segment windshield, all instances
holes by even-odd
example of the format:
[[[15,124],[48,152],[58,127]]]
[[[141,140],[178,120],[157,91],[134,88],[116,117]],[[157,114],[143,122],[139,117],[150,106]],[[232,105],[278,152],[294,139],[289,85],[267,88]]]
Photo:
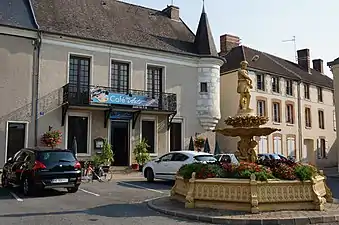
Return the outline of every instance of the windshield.
[[[38,153],[37,160],[43,163],[58,162],[62,162],[60,161],[67,162],[72,162],[76,161],[76,160],[74,156],[71,152],[67,151],[43,151]]]
[[[217,160],[214,156],[210,155],[197,155],[199,156],[195,156],[194,159],[201,162],[216,162]]]

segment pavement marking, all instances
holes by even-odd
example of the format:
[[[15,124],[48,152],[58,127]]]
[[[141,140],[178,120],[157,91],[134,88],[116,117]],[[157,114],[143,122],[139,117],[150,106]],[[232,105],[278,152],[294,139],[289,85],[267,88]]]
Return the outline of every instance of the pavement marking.
[[[22,202],[23,202],[23,199],[19,198],[18,195],[14,194],[16,193],[11,192],[10,193],[17,201]]]
[[[155,200],[166,197],[169,197],[171,195],[163,195],[165,196],[156,197],[148,199],[141,201],[133,202],[137,204],[147,203],[147,202]]]
[[[150,188],[148,188],[138,185],[128,183],[126,182],[120,181],[119,180],[118,185],[119,183],[124,185],[133,187],[142,189],[155,192],[164,194],[165,192],[158,190]]]
[[[86,190],[81,188],[78,189],[86,193],[99,197],[100,195]]]

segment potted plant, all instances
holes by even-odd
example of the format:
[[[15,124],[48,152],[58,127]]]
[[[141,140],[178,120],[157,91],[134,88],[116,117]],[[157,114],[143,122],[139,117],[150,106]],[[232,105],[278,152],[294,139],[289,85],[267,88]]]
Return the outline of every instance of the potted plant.
[[[139,167],[139,170],[141,170],[143,165],[148,161],[150,160],[150,155],[148,151],[149,146],[150,147],[145,139],[142,139],[135,147],[133,151],[133,153],[135,157],[135,159]]]
[[[102,167],[104,171],[104,172],[108,172],[108,171],[110,167],[114,161],[114,154],[111,147],[110,143],[106,140],[108,139],[104,139],[103,143],[103,147],[101,155],[100,155],[102,159]]]
[[[57,130],[53,130],[49,129],[50,130],[46,132],[42,135],[41,142],[41,143],[48,147],[51,147],[52,149],[56,147],[60,144],[62,139],[62,135],[61,131]]]
[[[202,137],[196,137],[194,143],[195,148],[196,146],[197,151],[202,151],[200,150],[204,147],[205,141],[206,140]]]

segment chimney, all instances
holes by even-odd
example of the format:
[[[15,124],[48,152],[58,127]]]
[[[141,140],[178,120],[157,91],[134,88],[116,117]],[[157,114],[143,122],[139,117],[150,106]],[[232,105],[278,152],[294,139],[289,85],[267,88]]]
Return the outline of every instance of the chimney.
[[[321,59],[315,59],[311,62],[313,62],[313,69],[321,73],[322,75],[324,71],[323,70],[323,60]]]
[[[172,5],[168,5],[170,6],[166,6],[168,7],[164,9],[163,12],[165,12],[170,19],[178,21],[180,20],[179,7]]]
[[[231,49],[240,45],[240,39],[239,37],[227,34],[225,34],[220,36],[220,56],[223,56],[227,54]]]
[[[309,73],[311,72],[310,69],[310,53],[309,49],[302,49],[297,51],[298,61],[299,66],[300,66],[306,71]]]

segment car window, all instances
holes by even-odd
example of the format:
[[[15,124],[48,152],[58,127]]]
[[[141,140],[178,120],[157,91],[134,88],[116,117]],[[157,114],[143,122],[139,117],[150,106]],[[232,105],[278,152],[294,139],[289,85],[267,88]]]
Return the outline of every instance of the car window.
[[[183,154],[179,153],[175,153],[172,159],[170,160],[173,161],[184,161],[188,159],[189,157]]]
[[[218,160],[212,155],[197,155],[199,156],[195,156],[194,159],[201,162],[214,162]]]
[[[165,155],[160,158],[160,161],[171,161],[171,160],[173,156],[173,154],[171,153],[166,155]]]
[[[75,157],[74,157],[73,153],[72,153],[68,151],[57,151],[53,150],[55,151],[43,151],[39,152],[37,156],[37,160],[43,163],[58,162],[61,160],[63,161],[72,162],[76,161]]]

